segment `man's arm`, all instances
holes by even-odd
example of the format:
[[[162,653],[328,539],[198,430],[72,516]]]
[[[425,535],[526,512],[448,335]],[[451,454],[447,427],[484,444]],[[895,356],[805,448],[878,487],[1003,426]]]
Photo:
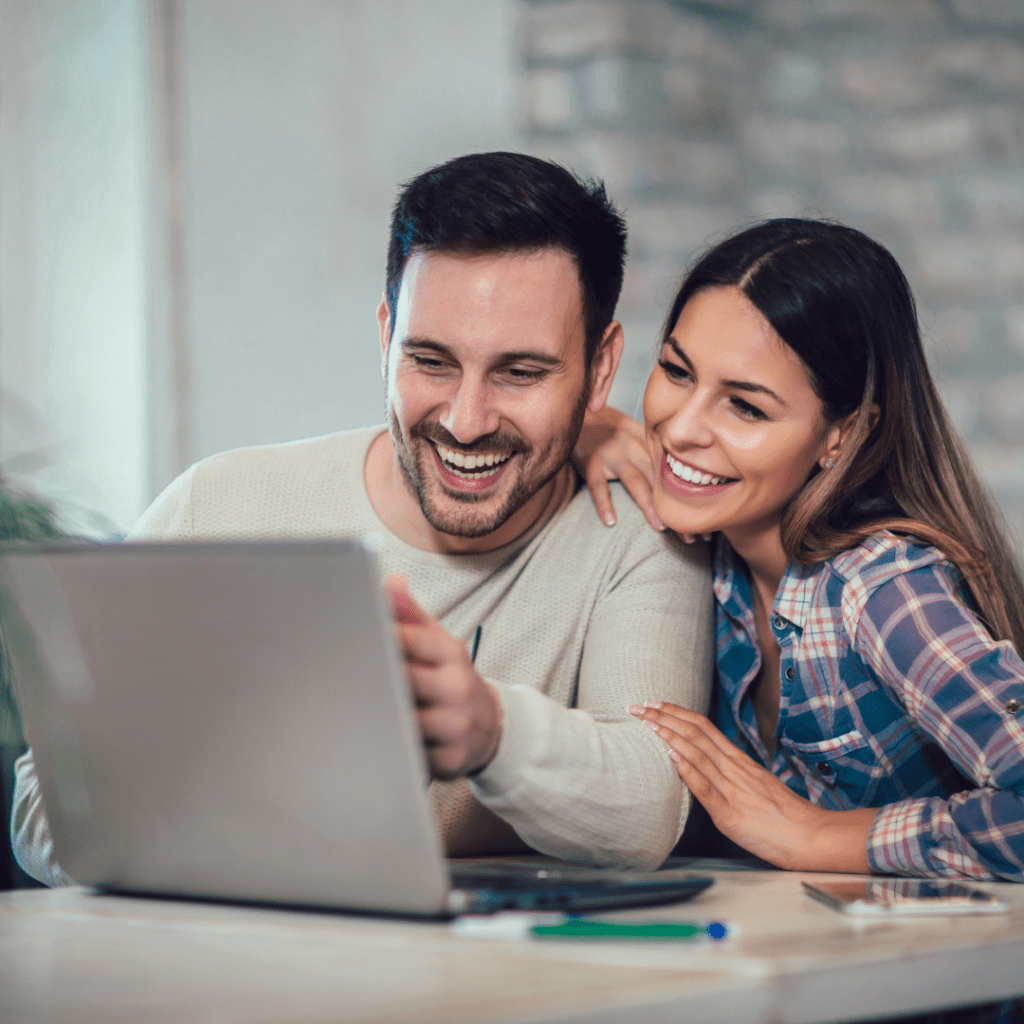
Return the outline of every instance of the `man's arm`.
[[[658,738],[627,713],[636,698],[657,700],[656,693],[675,693],[674,701],[703,712],[709,701],[712,645],[712,594],[702,546],[684,564],[673,558],[671,570],[657,558],[646,561],[603,598],[589,622],[581,667],[577,707],[566,709],[528,686],[495,684],[503,702],[503,733],[497,756],[469,783],[477,798],[511,825],[530,846],[550,855],[581,862],[639,869],[655,869],[672,850],[685,824],[690,798]]]
[[[595,571],[602,577],[601,593],[580,626],[586,631],[571,708],[539,691],[544,681],[530,676],[551,669],[544,659],[533,659],[538,640],[523,622],[522,659],[505,679],[478,676],[464,645],[435,622],[436,648],[449,654],[424,668],[422,656],[411,658],[400,628],[430,765],[437,778],[467,773],[475,797],[511,825],[530,847],[551,855],[587,863],[642,868],[656,867],[671,851],[685,822],[689,797],[658,738],[628,715],[629,705],[649,699],[670,700],[701,711],[707,710],[711,664],[712,598],[704,546],[685,549],[673,539],[645,531],[633,509],[630,533],[623,532],[618,551]],[[566,601],[570,588],[564,593],[536,593],[536,603]],[[488,691],[500,697],[500,728],[486,698]],[[578,568],[571,553],[563,573]],[[559,591],[557,573],[549,590]]]
[[[31,749],[15,762],[15,782],[10,823],[11,848],[20,867],[29,876],[49,886],[61,886],[74,884],[57,863],[54,856],[50,829],[43,805],[32,754]]]

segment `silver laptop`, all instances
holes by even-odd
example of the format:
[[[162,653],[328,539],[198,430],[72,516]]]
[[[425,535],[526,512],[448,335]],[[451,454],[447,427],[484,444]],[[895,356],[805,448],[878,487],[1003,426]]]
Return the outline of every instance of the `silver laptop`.
[[[0,630],[8,648],[58,861],[73,879],[102,889],[427,915],[529,908],[580,910],[683,900],[712,883],[682,870],[636,874],[547,865],[479,862],[463,864],[445,862],[428,794],[428,777],[410,697],[372,550],[347,542],[52,545],[9,553],[0,558]]]

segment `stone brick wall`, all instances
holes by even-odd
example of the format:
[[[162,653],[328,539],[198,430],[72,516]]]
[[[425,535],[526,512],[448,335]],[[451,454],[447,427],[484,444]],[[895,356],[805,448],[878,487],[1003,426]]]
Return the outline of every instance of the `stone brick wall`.
[[[1024,3],[1019,0],[710,0],[702,3],[661,0],[540,0],[522,3],[520,34],[522,128],[528,149],[604,179],[630,221],[630,261],[620,313],[627,330],[627,351],[613,398],[634,412],[652,363],[656,334],[681,272],[696,251],[735,226],[761,216],[800,215],[835,217],[871,233],[892,248],[915,288],[930,358],[952,417],[1003,508],[1022,554],[1024,530]]]

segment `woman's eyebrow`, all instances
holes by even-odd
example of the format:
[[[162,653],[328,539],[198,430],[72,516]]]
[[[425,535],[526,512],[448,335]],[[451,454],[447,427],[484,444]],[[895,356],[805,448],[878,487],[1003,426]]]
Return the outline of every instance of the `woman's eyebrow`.
[[[731,380],[722,380],[723,386],[748,393],[765,394],[785,408],[787,404],[782,398],[769,388],[761,384],[749,381]],[[694,368],[692,362],[674,337],[670,336],[667,342],[680,360],[693,372]]]

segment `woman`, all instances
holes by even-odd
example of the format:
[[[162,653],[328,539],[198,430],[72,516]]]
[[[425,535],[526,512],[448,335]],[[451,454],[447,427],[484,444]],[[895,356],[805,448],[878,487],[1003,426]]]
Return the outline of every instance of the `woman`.
[[[789,219],[762,223],[725,240],[699,259],[676,296],[643,403],[652,518],[684,535],[712,535],[717,632],[716,685],[710,719],[667,703],[629,709],[664,740],[679,774],[725,836],[776,866],[792,869],[959,876],[1024,881],[1024,661],[1024,597],[1020,580],[990,504],[948,421],[927,369],[909,285],[889,252],[858,231],[835,224]],[[604,516],[611,510],[602,478],[620,475],[646,501],[621,453],[637,438],[620,422],[616,440],[590,459],[588,476]]]

